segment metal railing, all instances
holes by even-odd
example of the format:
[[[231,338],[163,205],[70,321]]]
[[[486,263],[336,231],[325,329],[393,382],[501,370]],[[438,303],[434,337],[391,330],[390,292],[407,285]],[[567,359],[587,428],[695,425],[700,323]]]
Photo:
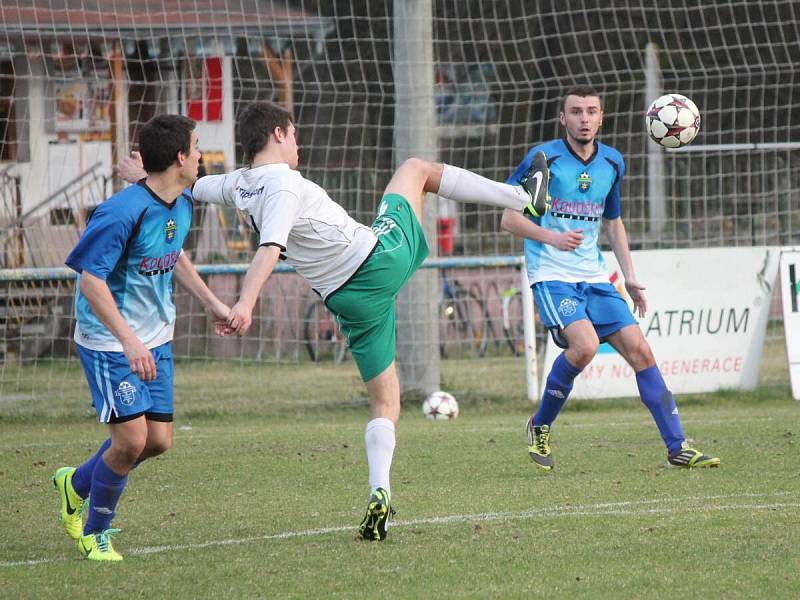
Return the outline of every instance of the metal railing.
[[[2,202],[0,209],[0,266],[7,268],[46,267],[63,264],[64,253],[74,245],[85,225],[87,211],[104,200],[109,178],[98,172],[103,163],[98,162],[59,188],[25,212],[21,211],[20,180],[7,174],[8,169],[0,174],[0,198]]]

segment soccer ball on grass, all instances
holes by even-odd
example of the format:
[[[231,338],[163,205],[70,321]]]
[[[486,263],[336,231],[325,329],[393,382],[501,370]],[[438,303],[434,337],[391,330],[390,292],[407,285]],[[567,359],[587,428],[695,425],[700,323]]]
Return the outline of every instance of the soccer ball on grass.
[[[668,148],[678,148],[691,143],[698,133],[700,126],[700,113],[694,102],[685,96],[675,93],[671,93],[660,97],[651,103],[646,113],[646,130],[650,137],[659,144]]]
[[[449,420],[457,418],[459,413],[459,407],[455,398],[449,393],[442,391],[438,391],[429,395],[423,403],[422,410],[425,417],[432,420]]]

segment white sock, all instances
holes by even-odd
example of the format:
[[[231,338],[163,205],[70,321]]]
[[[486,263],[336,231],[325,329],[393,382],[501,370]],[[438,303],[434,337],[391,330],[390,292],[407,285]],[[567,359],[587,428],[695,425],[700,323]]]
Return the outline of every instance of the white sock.
[[[469,202],[517,210],[521,211],[530,201],[530,196],[522,187],[494,181],[467,170],[444,163],[438,195],[460,202]]]
[[[395,427],[393,422],[386,418],[375,418],[367,423],[365,433],[365,442],[369,471],[369,483],[371,492],[380,487],[385,489],[391,498],[390,485],[390,471],[395,445]]]

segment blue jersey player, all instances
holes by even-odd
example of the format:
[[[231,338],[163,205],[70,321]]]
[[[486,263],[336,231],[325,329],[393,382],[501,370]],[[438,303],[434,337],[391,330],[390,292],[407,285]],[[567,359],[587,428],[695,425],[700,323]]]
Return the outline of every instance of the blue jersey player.
[[[721,461],[691,448],[686,442],[674,398],[668,389],[656,364],[652,351],[627,304],[610,282],[598,244],[601,223],[624,275],[626,288],[640,317],[644,316],[647,306],[643,286],[637,281],[620,207],[620,192],[625,166],[622,154],[596,139],[603,117],[601,100],[594,88],[582,86],[569,89],[564,98],[559,117],[566,137],[533,147],[508,181],[515,184],[528,170],[534,155],[540,151],[546,154],[550,171],[549,191],[551,206],[544,216],[533,219],[506,209],[502,221],[503,229],[524,238],[526,266],[540,318],[564,351],[557,357],[549,374],[538,410],[526,423],[530,456],[538,467],[550,471],[554,466],[549,441],[552,424],[569,396],[575,378],[593,359],[601,341],[607,341],[634,369],[641,400],[652,414],[666,447],[669,464],[681,467],[717,467]]]
[[[173,276],[222,324],[230,310],[212,294],[181,248],[190,228],[193,200],[188,188],[197,178],[200,155],[194,121],[183,117],[166,115],[153,118],[140,131],[140,148],[147,177],[106,200],[97,207],[65,264],[79,273],[75,304],[75,340],[100,422],[109,424],[110,437],[90,459],[77,468],[61,467],[52,479],[61,497],[61,521],[69,536],[77,540],[82,555],[89,560],[116,561],[123,559],[110,542],[112,520],[130,470],[143,461],[164,452],[172,445],[173,395],[173,363],[171,349],[176,310],[172,298]],[[88,500],[86,523],[82,517],[83,503]]]

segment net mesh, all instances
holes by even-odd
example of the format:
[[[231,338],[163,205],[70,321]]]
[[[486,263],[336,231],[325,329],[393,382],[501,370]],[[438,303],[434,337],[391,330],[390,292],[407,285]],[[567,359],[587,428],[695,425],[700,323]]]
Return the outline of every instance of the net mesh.
[[[252,100],[274,100],[292,109],[297,119],[303,174],[321,185],[359,221],[368,223],[395,164],[392,4],[355,0],[324,2],[81,0],[6,0],[0,8],[0,252],[2,270],[61,266],[93,207],[122,184],[113,177],[112,165],[135,146],[139,126],[157,113],[182,113],[196,119],[207,172],[221,172],[242,165],[234,129],[235,115]],[[540,1],[535,4],[468,0],[433,2],[434,101],[440,160],[504,181],[532,144],[562,135],[557,119],[561,95],[571,85],[589,83],[602,92],[605,112],[601,141],[616,147],[626,157],[627,173],[622,190],[623,212],[633,249],[797,244],[799,236],[800,138],[796,135],[800,100],[800,12],[795,1],[669,1],[656,4]],[[244,341],[213,339],[199,307],[178,291],[177,355],[211,363],[220,358],[287,363],[310,360],[306,339],[312,329],[335,345],[336,332],[325,334],[325,324],[307,325],[316,296],[295,275],[276,275],[263,295],[253,332]],[[483,268],[443,272],[440,328],[446,362],[466,361],[470,373],[489,373],[493,357],[522,364],[511,339],[521,317],[501,301],[519,284],[515,269]],[[2,284],[2,389],[21,393],[28,368],[47,369],[53,357],[75,361],[70,339],[73,282],[28,279]],[[655,49],[660,90],[684,93],[700,106],[703,128],[688,152],[668,152],[663,155],[663,214],[653,216],[647,161],[653,149],[644,132],[643,112],[648,103],[647,44]],[[498,233],[499,210],[439,201],[438,254],[457,257],[519,254],[522,242]],[[196,263],[237,263],[248,261],[254,247],[251,234],[234,212],[201,206],[188,245]],[[210,278],[216,290],[232,301],[241,276],[233,274]],[[780,306],[774,306],[768,340],[774,345],[781,341]],[[493,394],[478,382],[444,374],[451,384]],[[476,335],[474,321],[482,309],[485,334]],[[786,373],[769,371],[768,379],[779,380]],[[469,307],[470,298],[478,298],[481,308]]]

